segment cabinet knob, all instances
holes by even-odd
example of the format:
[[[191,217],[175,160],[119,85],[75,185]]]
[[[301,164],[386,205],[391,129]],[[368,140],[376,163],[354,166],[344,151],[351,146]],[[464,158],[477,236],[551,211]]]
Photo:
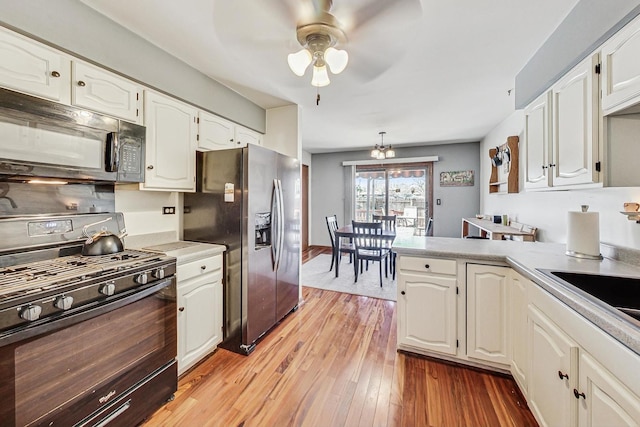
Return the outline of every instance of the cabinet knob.
[[[150,170],[154,169],[154,166],[152,165],[150,165],[146,167],[148,168],[146,169]]]
[[[202,265],[200,268],[202,269],[200,270],[204,270],[202,271],[206,270],[207,266],[206,268],[206,265]]]
[[[554,164],[549,164],[549,168],[557,166]]]
[[[401,295],[405,295],[405,291],[401,291]]]
[[[181,312],[183,312],[185,309],[185,307],[180,307],[177,309]]]
[[[542,165],[542,168],[543,170],[548,168],[548,166],[544,165]]]
[[[563,379],[567,379],[569,378],[568,374],[563,374],[562,371],[559,370],[558,373],[558,375],[561,380]]]
[[[80,81],[77,82],[77,85],[81,87],[87,86],[86,85],[86,83],[85,82],[80,80]]]
[[[429,269],[430,267],[430,265],[429,264],[425,264],[425,269]]]
[[[573,391],[574,395],[578,400],[581,396],[584,399],[586,399],[585,393],[582,393],[578,392],[578,390],[574,388]]]
[[[52,71],[51,74],[52,77],[56,78],[60,77],[60,73],[56,71]]]

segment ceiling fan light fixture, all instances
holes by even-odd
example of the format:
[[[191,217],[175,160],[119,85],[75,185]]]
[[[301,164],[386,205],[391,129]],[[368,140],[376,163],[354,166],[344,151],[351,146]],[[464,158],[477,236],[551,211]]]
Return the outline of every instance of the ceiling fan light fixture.
[[[313,71],[313,75],[311,83],[314,86],[318,87],[322,87],[326,86],[330,84],[330,80],[328,74],[326,65],[318,66],[314,64]]]
[[[332,47],[326,49],[324,55],[324,59],[329,67],[330,71],[334,74],[338,74],[342,72],[346,67],[348,63],[348,53],[344,50],[339,50]]]
[[[298,76],[303,76],[307,68],[311,63],[313,59],[311,53],[305,47],[299,51],[288,55],[288,64],[292,72]]]

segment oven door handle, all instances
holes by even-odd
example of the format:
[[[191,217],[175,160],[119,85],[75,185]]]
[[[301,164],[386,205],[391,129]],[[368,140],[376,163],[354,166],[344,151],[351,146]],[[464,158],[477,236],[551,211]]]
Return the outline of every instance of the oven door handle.
[[[0,347],[5,346],[26,339],[67,327],[101,315],[145,298],[171,285],[174,281],[176,277],[172,276],[161,281],[153,283],[143,289],[137,288],[130,291],[107,298],[108,302],[104,303],[104,300],[98,301],[99,305],[95,303],[89,305],[91,308],[82,307],[78,307],[77,311],[71,312],[67,312],[61,317],[53,319],[49,318],[44,318],[34,322],[30,323],[25,327],[3,332],[0,332]]]

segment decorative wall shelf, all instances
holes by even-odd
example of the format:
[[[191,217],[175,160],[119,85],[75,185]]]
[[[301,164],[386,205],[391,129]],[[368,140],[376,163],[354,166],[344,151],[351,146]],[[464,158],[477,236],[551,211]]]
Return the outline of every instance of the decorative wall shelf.
[[[489,193],[519,193],[519,136],[509,136],[506,143],[489,150],[489,156],[491,163],[491,174],[489,184]]]

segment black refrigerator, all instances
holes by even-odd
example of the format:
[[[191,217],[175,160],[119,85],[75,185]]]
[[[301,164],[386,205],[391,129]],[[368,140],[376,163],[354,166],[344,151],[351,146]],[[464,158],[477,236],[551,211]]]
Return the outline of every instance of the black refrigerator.
[[[197,153],[197,178],[196,193],[184,193],[183,240],[226,245],[224,292],[224,326],[222,347],[246,355],[252,352],[257,341],[289,313],[297,308],[299,300],[300,230],[300,165],[298,160],[256,145],[241,148]]]

